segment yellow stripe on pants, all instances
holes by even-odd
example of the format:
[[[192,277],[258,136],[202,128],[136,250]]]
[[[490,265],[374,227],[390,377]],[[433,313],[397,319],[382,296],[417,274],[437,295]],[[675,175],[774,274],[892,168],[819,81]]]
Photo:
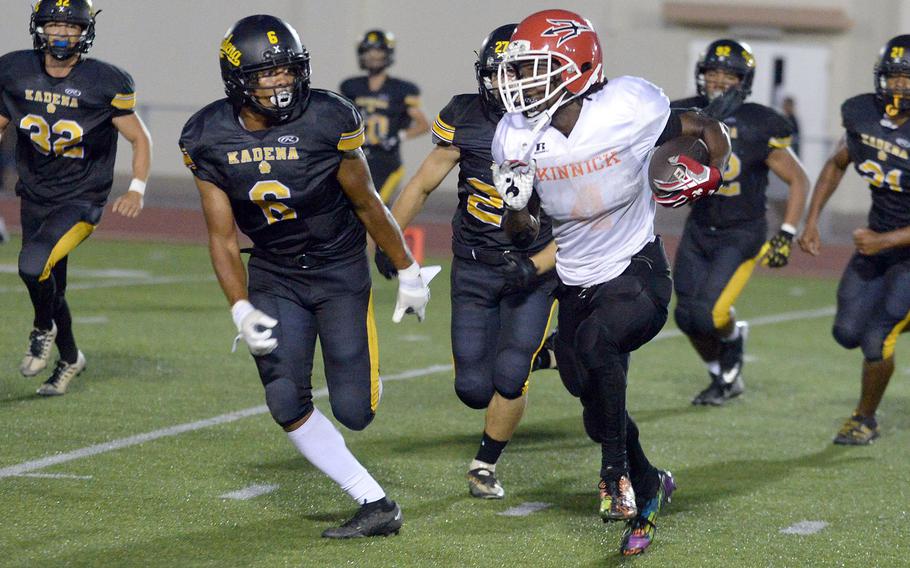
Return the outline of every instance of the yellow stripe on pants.
[[[379,404],[381,393],[381,386],[379,372],[379,355],[378,338],[373,305],[373,295],[371,289],[368,305],[368,309],[366,321],[370,362],[370,374],[371,396],[370,403],[371,411],[375,412]]]
[[[95,225],[83,221],[77,223],[64,234],[57,242],[53,248],[42,272],[39,278],[39,282],[43,282],[49,278],[52,270],[55,265],[72,251],[94,231]]]
[[[403,178],[404,172],[404,167],[402,166],[393,171],[386,179],[379,191],[380,196],[383,202],[387,204]]]
[[[715,329],[721,329],[728,325],[730,321],[730,310],[736,300],[746,285],[754,269],[757,262],[766,255],[769,249],[770,245],[766,242],[756,256],[742,263],[737,269],[721,293],[712,310],[712,317]]]

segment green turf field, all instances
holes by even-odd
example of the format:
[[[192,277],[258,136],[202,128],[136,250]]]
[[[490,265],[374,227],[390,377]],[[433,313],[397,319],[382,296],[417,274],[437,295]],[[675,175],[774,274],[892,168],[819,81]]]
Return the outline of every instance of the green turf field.
[[[829,442],[857,398],[860,354],[839,349],[829,334],[836,281],[755,276],[737,307],[741,316],[752,321],[745,375],[747,391],[742,398],[720,409],[691,407],[688,400],[706,384],[706,374],[685,340],[668,324],[664,335],[632,357],[628,406],[641,426],[643,443],[655,465],[673,470],[680,488],[660,520],[657,542],[643,557],[624,561],[617,554],[621,525],[603,525],[596,515],[599,450],[583,433],[578,402],[565,392],[554,370],[533,374],[527,416],[497,469],[508,495],[503,502],[470,499],[463,475],[481,434],[482,414],[462,406],[453,392],[448,330],[448,271],[436,281],[426,323],[391,324],[394,285],[377,278],[375,293],[383,376],[389,377],[375,422],[363,433],[344,432],[349,445],[404,510],[406,523],[398,537],[348,542],[320,540],[320,531],[346,519],[355,508],[345,495],[302,459],[260,406],[264,403],[255,367],[245,349],[231,355],[232,322],[203,247],[90,242],[71,256],[70,297],[80,348],[87,354],[88,368],[64,397],[43,400],[33,394],[41,379],[23,379],[16,371],[30,326],[31,306],[15,271],[18,242],[0,248],[0,507],[0,566],[421,566],[906,566],[910,545],[910,400],[909,367],[899,364],[881,410],[882,438],[871,448],[841,448]],[[249,417],[169,435],[90,455],[85,448],[251,408]],[[274,491],[248,500],[224,499],[221,495],[259,484],[279,486]],[[804,520],[828,523],[814,535],[785,534],[781,531]],[[522,518],[498,514],[527,502],[547,503],[549,507]],[[68,451],[78,458],[46,466],[22,464]],[[313,383],[323,384],[318,364]],[[326,398],[316,404],[329,415]]]

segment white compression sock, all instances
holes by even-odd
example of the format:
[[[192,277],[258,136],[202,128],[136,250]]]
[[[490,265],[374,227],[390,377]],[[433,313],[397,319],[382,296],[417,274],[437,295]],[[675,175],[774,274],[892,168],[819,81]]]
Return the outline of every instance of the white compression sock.
[[[382,488],[346,447],[345,442],[341,434],[329,420],[315,408],[308,420],[296,430],[287,433],[291,441],[308,461],[334,481],[359,504],[377,501],[386,496]]]

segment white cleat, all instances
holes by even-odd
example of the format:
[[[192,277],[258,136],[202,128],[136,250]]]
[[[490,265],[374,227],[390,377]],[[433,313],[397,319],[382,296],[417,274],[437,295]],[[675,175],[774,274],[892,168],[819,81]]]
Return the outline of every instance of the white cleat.
[[[57,326],[53,322],[51,330],[45,330],[33,329],[30,334],[28,348],[19,368],[21,374],[26,377],[32,377],[44,370],[47,366],[57,333]]]
[[[52,396],[63,395],[67,390],[69,384],[73,379],[84,371],[86,364],[86,359],[82,351],[79,350],[76,363],[67,363],[63,361],[58,361],[54,370],[50,378],[41,385],[36,393],[43,396]]]

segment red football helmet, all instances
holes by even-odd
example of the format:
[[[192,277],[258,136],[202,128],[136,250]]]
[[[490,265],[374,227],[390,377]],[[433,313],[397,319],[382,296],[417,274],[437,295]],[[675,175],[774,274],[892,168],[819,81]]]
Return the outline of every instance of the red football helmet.
[[[516,28],[498,71],[499,89],[508,112],[521,112],[534,123],[544,116],[551,116],[556,109],[574,98],[583,94],[593,85],[603,80],[602,52],[598,36],[591,22],[574,12],[554,9],[537,12],[524,19]]]

